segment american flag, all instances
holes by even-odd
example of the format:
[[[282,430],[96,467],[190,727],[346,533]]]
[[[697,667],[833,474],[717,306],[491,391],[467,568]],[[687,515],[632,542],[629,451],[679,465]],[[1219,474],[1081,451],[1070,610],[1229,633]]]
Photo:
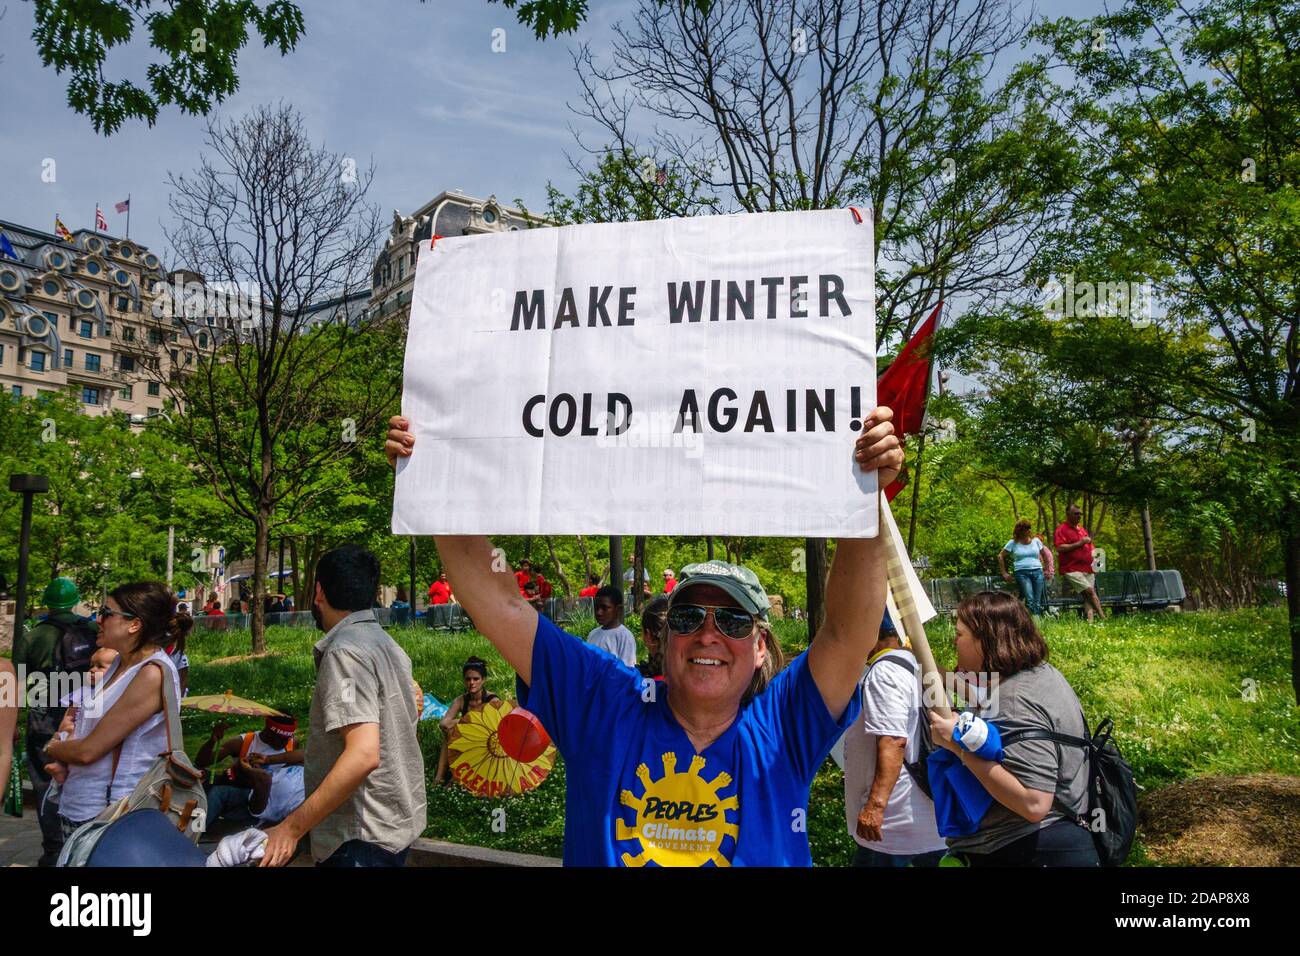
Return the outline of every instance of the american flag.
[[[129,207],[130,199],[129,199],[115,203],[115,211],[120,214],[128,211]]]
[[[96,230],[108,231],[108,224],[99,206],[97,204],[96,211]]]
[[[667,177],[667,164],[665,164],[656,168],[656,184],[663,187],[666,183]]]

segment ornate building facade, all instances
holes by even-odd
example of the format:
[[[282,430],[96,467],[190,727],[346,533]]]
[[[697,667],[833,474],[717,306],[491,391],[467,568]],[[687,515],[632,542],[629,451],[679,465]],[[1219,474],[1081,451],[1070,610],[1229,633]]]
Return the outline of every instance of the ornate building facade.
[[[517,208],[499,203],[494,195],[485,200],[470,197],[457,190],[444,191],[408,217],[395,210],[390,231],[374,267],[368,313],[373,321],[384,321],[397,317],[404,325],[409,317],[412,288],[419,249],[428,247],[428,240],[434,235],[446,237],[522,230],[532,225],[551,225],[547,221]]]
[[[17,257],[0,254],[0,387],[6,395],[33,397],[60,391],[72,392],[88,415],[120,411],[131,416],[152,416],[163,410],[168,392],[161,378],[194,363],[194,350],[213,348],[220,333],[219,319],[174,317],[169,300],[174,289],[202,283],[197,274],[177,272],[168,277],[158,256],[137,242],[81,229],[68,241],[36,229],[0,220],[0,227]],[[165,313],[155,308],[161,295],[168,299]]]

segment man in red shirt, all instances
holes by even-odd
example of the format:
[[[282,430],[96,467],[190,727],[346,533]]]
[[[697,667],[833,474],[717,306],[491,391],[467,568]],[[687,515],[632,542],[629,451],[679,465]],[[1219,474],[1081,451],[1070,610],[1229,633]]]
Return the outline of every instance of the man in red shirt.
[[[1055,529],[1054,541],[1059,557],[1059,569],[1063,577],[1076,590],[1082,594],[1086,619],[1090,622],[1096,617],[1104,617],[1104,613],[1095,588],[1095,577],[1093,571],[1093,546],[1092,539],[1086,528],[1081,525],[1082,511],[1079,505],[1072,503],[1066,509],[1066,520]]]
[[[669,568],[664,570],[663,574],[665,579],[663,594],[671,594],[678,583],[673,569]]]
[[[451,590],[445,572],[440,574],[438,579],[431,584],[429,590],[429,603],[433,605],[449,604]]]
[[[594,598],[600,586],[600,580],[599,576],[593,574],[589,576],[589,584],[579,591],[579,598]]]

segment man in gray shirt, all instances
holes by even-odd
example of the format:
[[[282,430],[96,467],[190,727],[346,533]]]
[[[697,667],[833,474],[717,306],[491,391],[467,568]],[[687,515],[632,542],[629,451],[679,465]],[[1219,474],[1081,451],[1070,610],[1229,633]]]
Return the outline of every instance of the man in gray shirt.
[[[410,659],[382,628],[371,609],[379,582],[379,563],[374,554],[358,545],[344,545],[323,555],[318,562],[312,615],[326,635],[313,649],[318,675],[312,698],[304,774],[306,800],[280,824],[268,830],[263,867],[287,864],[302,837],[310,831],[313,858],[322,866],[403,866],[409,847],[425,828],[426,808],[423,758],[415,732],[418,719]]]

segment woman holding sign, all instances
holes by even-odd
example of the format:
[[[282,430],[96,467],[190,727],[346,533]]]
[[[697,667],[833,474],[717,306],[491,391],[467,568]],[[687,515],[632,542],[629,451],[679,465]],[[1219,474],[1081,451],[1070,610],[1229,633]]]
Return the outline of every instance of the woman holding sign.
[[[776,674],[766,624],[768,597],[752,570],[716,560],[686,567],[670,597],[662,648],[664,682],[660,684],[559,629],[521,598],[513,575],[493,570],[501,566],[487,537],[441,536],[434,538],[452,584],[475,624],[517,672],[519,702],[541,720],[566,761],[567,778],[564,862],[568,865],[811,865],[806,820],[811,781],[833,744],[858,713],[857,684],[887,600],[884,539],[840,539],[828,578],[825,621],[808,650]],[[863,471],[878,470],[879,488],[893,480],[904,460],[889,409],[881,407],[865,420],[852,454]],[[415,441],[406,418],[393,417],[385,449],[390,461],[411,455]]]

